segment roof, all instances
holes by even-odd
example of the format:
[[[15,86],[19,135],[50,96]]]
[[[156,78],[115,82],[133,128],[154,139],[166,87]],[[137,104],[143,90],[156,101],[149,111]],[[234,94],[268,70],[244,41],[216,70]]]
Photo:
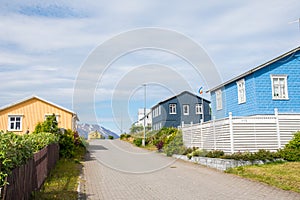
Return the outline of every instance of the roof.
[[[254,68],[238,76],[223,83],[205,92],[209,92],[214,91],[230,83],[238,80],[248,75],[253,73],[254,72],[259,70],[282,59],[295,53],[300,50],[300,46],[296,48],[275,58],[269,61]]]
[[[73,111],[63,107],[51,102],[37,96],[32,96],[25,98],[21,100],[15,102],[7,105],[0,108],[0,111],[2,111],[17,105],[30,100],[33,99],[37,99],[41,101],[46,103],[63,110],[72,114],[76,115],[77,114]]]
[[[160,102],[152,107],[152,108],[157,106],[158,105],[162,104],[170,100],[178,97],[184,94],[188,94],[197,98],[202,99],[204,100],[202,101],[205,101],[209,103],[211,102],[207,100],[188,91],[184,91],[179,94],[171,97],[167,99]]]

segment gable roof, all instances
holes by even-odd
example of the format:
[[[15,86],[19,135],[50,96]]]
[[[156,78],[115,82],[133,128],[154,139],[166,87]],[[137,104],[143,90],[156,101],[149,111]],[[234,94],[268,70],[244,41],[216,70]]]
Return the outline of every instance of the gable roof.
[[[275,58],[269,61],[254,68],[238,76],[223,83],[205,92],[209,92],[214,91],[228,84],[238,80],[248,75],[253,73],[254,72],[259,70],[284,58],[288,56],[292,55],[298,51],[300,50],[300,46],[296,48]]]
[[[173,96],[158,103],[151,108],[158,106],[156,105],[158,105],[162,104],[170,100],[178,97],[184,94],[188,94],[197,98],[202,99],[204,100],[202,101],[205,101],[209,103],[211,102],[207,100],[188,91],[184,91],[179,94],[174,96]]]
[[[0,111],[2,111],[12,107],[18,105],[22,103],[33,99],[37,99],[43,102],[51,105],[58,108],[70,113],[74,115],[75,115],[77,114],[73,111],[63,107],[51,102],[37,96],[32,96],[25,98],[21,100],[15,102],[4,106],[0,108]]]

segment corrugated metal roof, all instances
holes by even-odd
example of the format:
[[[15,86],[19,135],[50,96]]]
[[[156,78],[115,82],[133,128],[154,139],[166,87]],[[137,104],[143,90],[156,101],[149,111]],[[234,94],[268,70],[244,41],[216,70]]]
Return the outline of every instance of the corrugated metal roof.
[[[0,108],[0,111],[2,111],[6,109],[10,108],[14,106],[22,103],[32,99],[37,99],[44,102],[54,106],[68,112],[73,114],[75,115],[77,114],[73,111],[58,105],[54,103],[44,99],[35,95],[32,96],[28,97],[27,97],[18,101],[12,103],[4,106]]]
[[[205,92],[209,92],[214,91],[230,83],[238,80],[248,75],[253,73],[254,72],[259,70],[273,63],[274,63],[279,60],[290,55],[291,55],[300,50],[300,46],[290,51],[275,58],[267,62],[252,69],[238,76],[223,83]]]
[[[202,97],[196,95],[188,91],[184,91],[179,94],[166,99],[158,103],[151,108],[153,108],[172,99],[177,98],[177,97],[182,95],[186,93],[191,95],[197,98],[203,99],[203,101],[205,101],[209,103],[211,102],[207,100]]]

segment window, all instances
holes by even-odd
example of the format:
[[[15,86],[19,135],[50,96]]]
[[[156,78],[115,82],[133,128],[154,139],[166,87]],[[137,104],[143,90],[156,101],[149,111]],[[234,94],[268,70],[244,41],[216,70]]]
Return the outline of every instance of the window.
[[[158,109],[158,115],[161,115],[161,106],[159,104]]]
[[[162,123],[157,123],[153,125],[153,130],[160,130],[162,127]]]
[[[183,105],[183,114],[185,115],[189,115],[189,105],[185,104],[187,105]]]
[[[45,114],[44,119],[45,121],[47,118],[48,117],[54,115],[52,114]],[[58,121],[59,119],[59,115],[55,115],[56,117],[56,122],[60,122]]]
[[[216,108],[217,110],[221,110],[222,108],[222,93],[221,89],[220,89],[216,91]]]
[[[195,109],[195,113],[198,114],[202,114],[202,105],[200,104],[196,104]]]
[[[153,117],[157,117],[157,116],[161,115],[161,106],[160,105],[158,106],[155,108],[154,107],[153,113]]]
[[[22,116],[18,115],[11,115],[9,116],[8,117],[8,130],[11,131],[22,131]]]
[[[169,104],[169,114],[176,114],[176,104]]]
[[[244,79],[240,80],[236,82],[237,83],[238,97],[238,104],[245,103],[246,101],[246,96],[245,87],[245,83]]]
[[[272,89],[272,98],[275,99],[288,99],[287,81],[287,75],[271,75]]]

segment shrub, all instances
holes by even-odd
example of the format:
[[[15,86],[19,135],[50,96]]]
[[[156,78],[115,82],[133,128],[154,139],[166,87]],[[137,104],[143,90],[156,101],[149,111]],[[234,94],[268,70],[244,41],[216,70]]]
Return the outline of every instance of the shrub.
[[[271,152],[267,150],[261,149],[257,152],[253,153],[247,151],[242,153],[240,152],[234,153],[230,155],[226,155],[222,156],[222,158],[238,160],[249,161],[253,163],[256,160],[260,160],[264,162],[269,161],[273,161],[279,158],[280,158],[280,154],[277,152]]]
[[[292,140],[290,140],[288,144],[285,145],[284,149],[280,151],[280,154],[285,160],[290,161],[300,161],[300,131],[298,132],[296,132],[293,137]]]
[[[163,141],[160,141],[155,145],[158,151],[161,151],[164,145]]]
[[[114,138],[114,137],[110,135],[109,134],[108,139],[113,140]]]
[[[254,156],[256,160],[260,160],[264,162],[269,161],[273,161],[274,159],[272,153],[269,151],[264,149],[260,149],[259,151],[254,153]]]
[[[60,149],[59,153],[61,157],[68,158],[73,158],[75,154],[75,150],[74,135],[73,137],[72,131],[67,131],[63,134],[60,134],[59,137],[59,143]]]
[[[139,147],[140,146],[142,145],[142,138],[135,138],[133,141],[134,144]]]
[[[186,149],[183,144],[183,138],[182,133],[181,131],[177,131],[177,132],[174,137],[173,135],[173,140],[169,141],[169,143],[163,147],[163,149],[167,156],[172,156],[174,154],[182,154],[184,153]]]
[[[241,152],[237,152],[230,155],[224,155],[223,158],[230,159],[239,160],[250,161],[254,161],[256,159],[254,154],[250,152],[247,151],[242,153]]]
[[[129,134],[124,133],[126,134],[121,134],[120,137],[121,140],[126,140],[130,138],[132,136]]]
[[[124,140],[126,138],[126,134],[121,134],[120,136],[120,140]]]
[[[175,136],[178,131],[176,128],[170,127],[169,128],[165,127],[163,128],[158,132],[154,135],[154,139],[153,143],[155,146],[158,142],[163,141],[164,145],[168,144]]]
[[[56,143],[58,140],[58,136],[50,133],[39,133],[27,135],[17,135],[13,133],[9,132],[5,133],[1,132],[0,135],[0,187],[4,186],[6,183],[4,178],[8,176],[12,169],[26,163],[29,158],[32,158],[33,154],[48,145],[52,143]]]
[[[215,158],[219,158],[223,156],[224,156],[224,152],[221,150],[211,150],[213,151],[209,151],[206,156],[206,157]]]
[[[208,152],[207,150],[201,149],[196,149],[196,150],[192,152],[192,156],[199,157],[203,157],[207,156]]]
[[[24,135],[24,138],[30,141],[32,145],[32,149],[34,153],[37,152],[43,148],[50,144],[57,143],[58,143],[59,139],[58,135],[57,135],[50,133],[43,132],[39,133],[35,133],[28,135]]]
[[[192,153],[193,152],[193,148],[189,147],[190,148],[185,148],[185,150],[182,154],[182,155],[186,155]]]
[[[73,158],[75,155],[76,148],[84,148],[85,151],[87,144],[87,143],[84,138],[80,137],[79,136],[77,132],[73,132],[73,131],[69,129],[70,130],[66,130],[65,133],[59,134],[59,140],[60,152],[60,156],[66,158]]]

